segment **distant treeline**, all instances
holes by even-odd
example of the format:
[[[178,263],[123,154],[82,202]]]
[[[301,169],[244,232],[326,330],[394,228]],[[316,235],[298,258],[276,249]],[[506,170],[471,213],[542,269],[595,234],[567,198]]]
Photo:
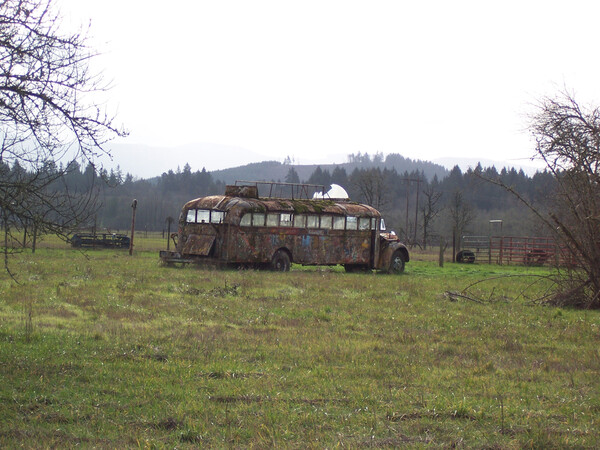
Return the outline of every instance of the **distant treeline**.
[[[295,165],[270,162],[262,163],[266,165],[277,164],[286,176],[275,179],[256,176],[264,170],[260,163],[236,168],[240,179],[310,183],[327,186],[337,184],[345,188],[352,200],[373,205],[383,213],[390,228],[409,241],[433,243],[438,235],[450,236],[453,232],[484,235],[500,232],[498,223],[489,220],[502,220],[502,232],[506,235],[539,235],[545,232],[520,201],[505,189],[486,180],[499,181],[519,192],[523,199],[540,207],[552,191],[554,179],[550,173],[540,172],[531,177],[514,169],[501,169],[477,167],[464,172],[457,166],[439,177],[437,173],[416,169],[400,171],[379,156],[350,155],[346,164],[312,167],[307,177],[301,177]],[[93,222],[86,225],[100,230],[127,230],[131,225],[131,201],[137,198],[136,226],[137,230],[160,231],[166,229],[168,218],[178,219],[182,204],[193,198],[224,193],[226,183],[204,169],[193,172],[189,164],[174,172],[170,170],[159,177],[147,180],[134,178],[131,174],[122,174],[120,170],[96,170],[90,165],[83,167],[73,162],[69,167],[60,188],[76,192],[97,189],[100,206]],[[16,164],[11,170],[24,170]]]

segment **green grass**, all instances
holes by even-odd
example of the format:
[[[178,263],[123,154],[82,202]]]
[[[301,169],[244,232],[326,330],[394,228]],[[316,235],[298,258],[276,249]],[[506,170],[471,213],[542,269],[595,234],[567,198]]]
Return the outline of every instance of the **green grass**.
[[[11,267],[22,284],[13,283],[4,272],[0,277],[0,441],[2,447],[214,447],[394,447],[402,445],[441,447],[597,447],[600,442],[600,352],[600,317],[597,311],[572,311],[531,305],[528,298],[546,289],[541,281],[521,295],[535,276],[546,274],[548,269],[448,264],[441,269],[429,261],[410,261],[405,275],[346,274],[339,269],[294,267],[289,273],[159,267],[157,252],[93,251],[83,254],[71,249],[43,249],[15,256]],[[464,298],[454,301],[443,293],[459,290],[483,278],[493,278],[468,289],[482,304]]]

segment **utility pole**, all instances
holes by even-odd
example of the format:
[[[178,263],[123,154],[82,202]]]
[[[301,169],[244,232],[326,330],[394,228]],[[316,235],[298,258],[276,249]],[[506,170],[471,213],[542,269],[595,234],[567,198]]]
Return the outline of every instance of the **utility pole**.
[[[413,244],[415,244],[417,240],[417,228],[418,212],[419,196],[420,184],[423,180],[419,178],[415,179],[408,178],[404,178],[401,180],[407,184],[406,203],[406,210],[405,219],[406,223],[405,230],[405,238],[406,242],[409,242],[409,206],[410,188],[410,184],[415,181],[417,184],[416,202],[415,209],[415,214],[414,235]]]
[[[417,240],[417,228],[418,214],[419,198],[420,184],[422,180],[420,178],[416,180],[417,184],[416,200],[415,211],[415,215],[414,234],[414,238],[413,243],[416,244]]]
[[[137,199],[134,199],[131,205],[132,209],[132,216],[131,235],[129,251],[129,255],[131,256],[133,252],[134,241],[135,225],[135,219],[137,204]]]
[[[409,226],[409,207],[410,185],[410,179],[405,179],[402,181],[406,181],[407,187],[406,202],[406,206],[405,223],[406,221],[405,230],[405,240],[407,244],[409,240],[409,238],[408,240]]]

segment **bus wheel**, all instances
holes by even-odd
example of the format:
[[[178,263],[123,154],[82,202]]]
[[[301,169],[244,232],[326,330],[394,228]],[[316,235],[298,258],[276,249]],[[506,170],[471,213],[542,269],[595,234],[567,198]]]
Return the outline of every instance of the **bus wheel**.
[[[271,270],[277,271],[286,272],[290,270],[291,261],[289,256],[287,252],[283,250],[278,250],[274,255],[271,262]]]
[[[402,251],[396,250],[393,254],[391,258],[388,273],[399,274],[403,272],[405,267],[405,260]]]

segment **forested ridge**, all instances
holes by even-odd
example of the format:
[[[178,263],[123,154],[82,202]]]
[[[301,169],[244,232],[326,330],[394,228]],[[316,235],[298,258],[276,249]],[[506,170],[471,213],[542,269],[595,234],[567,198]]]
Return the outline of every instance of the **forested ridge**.
[[[407,241],[426,245],[435,242],[439,235],[449,236],[454,232],[485,235],[496,230],[490,229],[490,220],[503,220],[503,234],[522,235],[540,235],[543,231],[531,214],[514,195],[486,180],[497,180],[521,193],[523,198],[537,205],[542,205],[552,190],[553,176],[545,171],[531,176],[511,168],[477,167],[464,172],[456,165],[450,172],[430,163],[424,163],[427,173],[412,161],[397,155],[389,155],[385,159],[380,155],[349,155],[347,163],[325,166],[297,166],[290,163],[266,162],[231,169],[238,179],[311,183],[328,187],[334,183],[345,188],[353,200],[373,205],[383,213],[389,228],[394,230]],[[70,164],[61,180],[55,183],[54,189],[64,189],[74,193],[96,189],[100,206],[90,223],[85,224],[86,228],[112,231],[129,229],[131,221],[131,202],[137,198],[136,230],[159,231],[166,229],[167,218],[177,219],[182,205],[188,200],[203,196],[224,193],[226,183],[232,183],[226,172],[212,173],[203,169],[195,171],[187,164],[182,169],[170,170],[153,179],[136,179],[130,174],[123,174],[118,170],[96,170],[90,165],[84,167],[74,162]],[[24,172],[23,168],[16,164],[11,167],[4,165],[4,173]],[[271,168],[270,173],[286,174],[275,179],[262,176],[265,166]],[[397,170],[401,161],[410,161],[410,170]]]

